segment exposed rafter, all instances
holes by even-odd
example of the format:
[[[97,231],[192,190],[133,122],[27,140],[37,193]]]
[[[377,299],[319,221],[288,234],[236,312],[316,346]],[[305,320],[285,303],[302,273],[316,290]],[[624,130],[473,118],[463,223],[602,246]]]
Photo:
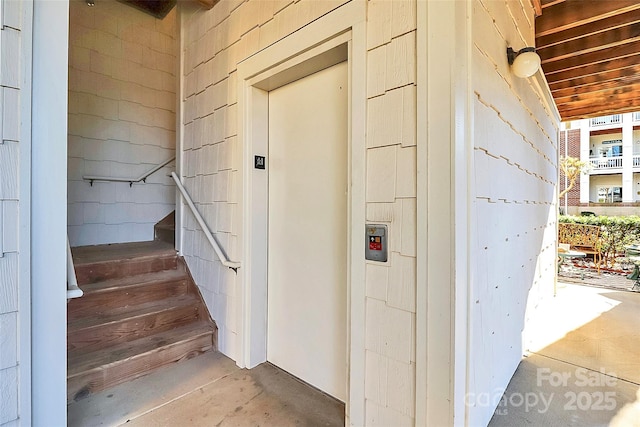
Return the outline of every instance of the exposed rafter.
[[[536,19],[536,48],[542,60],[542,67],[563,120],[569,120],[637,110],[640,106],[640,21],[640,2],[636,0],[541,0],[542,15]]]

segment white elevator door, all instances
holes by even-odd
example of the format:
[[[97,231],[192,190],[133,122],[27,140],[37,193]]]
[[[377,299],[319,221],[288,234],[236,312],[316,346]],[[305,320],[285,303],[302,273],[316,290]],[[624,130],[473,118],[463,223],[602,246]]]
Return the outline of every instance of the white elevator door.
[[[346,400],[347,280],[347,116],[348,108],[347,87],[348,67],[344,62],[269,92],[269,222],[268,245],[268,330],[267,359],[276,365],[342,401]]]

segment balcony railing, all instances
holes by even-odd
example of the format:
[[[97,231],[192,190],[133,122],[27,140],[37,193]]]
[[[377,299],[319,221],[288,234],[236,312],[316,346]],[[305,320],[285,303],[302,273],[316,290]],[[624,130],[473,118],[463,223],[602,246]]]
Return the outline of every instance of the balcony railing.
[[[622,168],[622,156],[617,156],[613,157],[600,157],[590,158],[590,161],[592,169],[609,169]],[[636,159],[634,155],[634,167],[635,165]],[[640,155],[638,160],[640,163]]]
[[[612,125],[614,124],[618,124],[622,123],[622,115],[618,114],[614,115],[612,115],[595,118],[591,119],[590,123],[592,127]]]

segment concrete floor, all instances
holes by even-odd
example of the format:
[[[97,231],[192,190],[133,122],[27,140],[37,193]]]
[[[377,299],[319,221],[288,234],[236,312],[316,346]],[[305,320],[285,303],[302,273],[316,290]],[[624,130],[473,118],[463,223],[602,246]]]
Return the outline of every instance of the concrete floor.
[[[68,405],[68,427],[115,426],[126,424],[131,426],[344,426],[344,404],[301,382],[285,372],[269,364],[263,364],[251,370],[240,369],[229,359],[219,353],[210,352],[161,370],[142,378],[109,389]]]
[[[528,337],[530,353],[521,363],[503,395],[502,400],[489,425],[493,427],[534,426],[609,426],[616,427],[640,426],[640,293],[559,283],[557,296],[541,309],[536,319],[539,333]],[[266,363],[252,370],[241,370],[229,359],[217,353],[209,353],[68,405],[68,426],[128,425],[139,426],[344,426],[344,405]],[[492,391],[488,397],[500,400],[500,391]]]
[[[530,353],[520,364],[507,388],[489,425],[493,427],[511,426],[640,426],[640,293],[590,287],[559,282],[557,296],[543,308],[538,317],[538,334],[531,336]]]

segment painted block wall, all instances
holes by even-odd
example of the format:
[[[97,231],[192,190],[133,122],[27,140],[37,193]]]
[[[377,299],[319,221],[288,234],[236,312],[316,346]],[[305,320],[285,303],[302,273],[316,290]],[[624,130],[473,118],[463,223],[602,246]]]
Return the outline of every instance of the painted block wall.
[[[542,78],[519,79],[510,72],[505,52],[508,45],[517,50],[525,46],[534,46],[534,10],[528,0],[502,2],[478,0],[473,2],[472,26],[473,30],[472,63],[473,77],[474,193],[473,207],[475,214],[472,254],[473,265],[469,315],[469,387],[467,396],[469,425],[486,425],[492,416],[496,405],[522,357],[526,338],[525,326],[535,315],[535,309],[544,298],[552,297],[555,273],[554,269],[557,207],[556,195],[559,116],[549,97],[548,87]]]
[[[162,21],[117,1],[102,1],[89,8],[85,1],[70,0],[68,155],[68,232],[72,246],[133,241],[153,240],[153,225],[175,208],[175,187],[169,175],[174,168],[174,162],[151,175],[145,183],[94,182],[92,187],[83,175],[123,177],[138,177],[175,155],[176,93],[176,10],[171,11]]]
[[[545,81],[519,80],[510,75],[505,53],[507,39],[514,44],[533,45],[533,7],[525,0],[517,2],[474,1],[473,29],[474,151],[474,237],[473,293],[478,302],[471,309],[470,392],[491,390],[506,386],[522,356],[524,323],[554,284],[558,114],[549,102]],[[415,142],[416,122],[416,3],[412,1],[373,1],[367,1],[366,221],[387,223],[390,228],[390,262],[386,264],[366,263],[365,379],[366,425],[412,425],[415,415],[416,164]],[[326,13],[340,13],[341,2],[293,1],[238,1],[220,3],[210,11],[184,7],[181,19],[183,28],[184,144],[183,155],[185,184],[209,225],[233,259],[239,259],[239,207],[241,183],[238,154],[237,63]],[[192,218],[187,213],[183,227],[184,255],[220,330],[220,350],[235,359],[238,342],[236,276],[219,264]],[[487,423],[495,407],[470,407],[470,425]]]
[[[21,92],[21,39],[22,10],[20,1],[3,0],[1,5],[3,13],[0,17],[2,26],[0,32],[0,228],[0,426],[17,425],[19,417],[19,365],[20,361],[18,349],[19,339],[19,256],[20,252],[18,231],[19,231],[20,188],[19,175],[22,166],[20,162],[21,140],[20,118]]]
[[[367,151],[366,156],[367,170],[380,172],[367,174],[366,220],[390,225],[390,261],[386,264],[371,263],[366,265],[366,345],[366,420],[368,425],[411,425],[414,417],[415,361],[416,144],[415,56],[416,1],[367,1]],[[238,159],[237,63],[327,13],[339,13],[344,1],[222,1],[210,11],[183,6],[184,70],[183,81],[184,130],[183,171],[185,184],[209,226],[233,259],[239,259],[239,236],[241,224],[236,221],[242,185]],[[190,214],[186,213],[183,229],[185,258],[211,312],[218,325],[220,350],[232,358],[237,357],[237,312],[240,302],[236,295],[237,279],[233,272],[221,266]]]

